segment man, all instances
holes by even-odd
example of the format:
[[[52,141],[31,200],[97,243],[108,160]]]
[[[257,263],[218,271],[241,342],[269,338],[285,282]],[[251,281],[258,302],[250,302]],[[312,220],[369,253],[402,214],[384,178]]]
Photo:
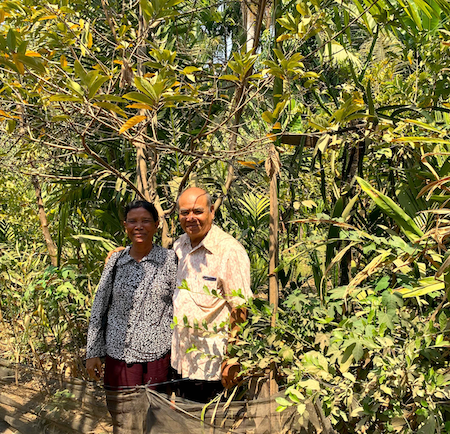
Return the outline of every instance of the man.
[[[177,288],[174,295],[174,319],[176,323],[172,343],[172,366],[182,378],[188,377],[190,382],[181,382],[185,397],[199,401],[206,400],[222,389],[221,382],[224,387],[230,387],[238,368],[226,366],[222,373],[221,367],[228,336],[229,324],[241,322],[245,319],[245,315],[239,308],[252,294],[250,287],[250,261],[242,245],[232,237],[213,224],[214,210],[209,194],[201,188],[189,188],[182,193],[178,200],[178,209],[180,224],[185,233],[174,243],[174,249],[178,257]],[[240,290],[241,296],[235,295]]]

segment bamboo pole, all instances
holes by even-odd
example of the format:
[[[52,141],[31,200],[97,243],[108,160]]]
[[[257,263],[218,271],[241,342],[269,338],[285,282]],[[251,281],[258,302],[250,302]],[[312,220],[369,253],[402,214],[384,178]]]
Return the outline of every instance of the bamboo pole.
[[[276,317],[278,306],[278,277],[276,271],[279,262],[278,255],[278,242],[279,220],[277,178],[281,164],[278,153],[273,143],[269,147],[268,157],[266,161],[265,168],[270,180],[270,212],[269,235],[269,302],[273,307],[273,312],[271,322],[273,328],[276,324]],[[269,395],[272,396],[278,392],[278,386],[276,382],[276,366],[273,362],[270,367],[269,380]]]
[[[278,307],[278,277],[276,272],[274,271],[278,265],[278,242],[279,216],[277,190],[277,174],[274,173],[270,182],[270,216],[269,239],[269,302],[274,308],[271,321],[271,326],[274,327],[276,323],[276,315]],[[270,368],[269,381],[269,385],[270,397],[278,392],[278,386],[276,380],[276,367],[274,363],[272,363]]]

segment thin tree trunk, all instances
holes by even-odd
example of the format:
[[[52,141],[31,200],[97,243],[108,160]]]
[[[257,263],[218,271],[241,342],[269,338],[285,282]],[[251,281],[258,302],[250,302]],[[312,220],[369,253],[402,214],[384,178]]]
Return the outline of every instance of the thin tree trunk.
[[[52,239],[50,232],[48,228],[48,223],[42,198],[41,189],[39,181],[37,175],[31,175],[31,181],[35,190],[36,200],[38,207],[38,213],[41,226],[44,237],[50,257],[52,265],[56,267],[57,265],[57,250],[55,245]]]
[[[279,221],[279,215],[277,191],[277,173],[275,172],[272,176],[270,183],[270,213],[269,236],[269,302],[274,308],[271,321],[271,326],[275,328],[276,322],[276,315],[278,307],[278,295],[279,291],[278,276],[275,270],[278,266],[279,260],[278,255],[279,245],[278,241]],[[269,388],[270,392],[270,396],[272,396],[278,392],[278,386],[276,380],[276,367],[273,362],[270,367]]]
[[[249,69],[243,82],[236,90],[233,101],[232,107],[232,111],[236,110],[233,124],[230,129],[231,131],[231,135],[229,147],[229,151],[234,151],[236,148],[238,134],[244,105],[243,103],[246,96],[245,92],[248,86],[248,82],[247,78],[252,74],[253,67]],[[261,28],[265,10],[267,4],[267,0],[261,0],[258,4],[257,13],[255,17],[254,24],[255,29],[252,47],[253,52],[255,52],[259,44]],[[227,178],[223,190],[224,194],[218,197],[214,204],[214,209],[216,210],[221,206],[223,199],[231,185],[234,179],[234,169],[232,164],[229,164]]]
[[[157,190],[157,181],[156,176],[158,161],[158,153],[155,149],[147,150],[142,136],[138,136],[133,144],[137,149],[136,158],[137,188],[146,199],[154,204],[160,217],[160,226],[162,229],[162,246],[166,248],[169,247],[173,240],[169,235],[169,228],[165,216],[165,212],[162,208]],[[137,50],[138,61],[137,68],[137,74],[142,77],[145,73],[145,67],[142,62],[146,55],[145,42],[145,20],[140,6],[139,9],[139,21],[138,40],[140,40],[142,45]],[[157,121],[156,114],[151,115],[155,117],[151,119],[152,130],[155,136],[157,131]],[[141,110],[140,115],[146,115],[146,110]],[[148,162],[151,167],[149,172]]]
[[[258,6],[251,2],[249,3],[243,2],[243,8],[245,8],[246,13],[243,17],[245,21],[244,22],[244,26],[246,33],[246,52],[251,51],[255,47],[257,22],[258,10]]]

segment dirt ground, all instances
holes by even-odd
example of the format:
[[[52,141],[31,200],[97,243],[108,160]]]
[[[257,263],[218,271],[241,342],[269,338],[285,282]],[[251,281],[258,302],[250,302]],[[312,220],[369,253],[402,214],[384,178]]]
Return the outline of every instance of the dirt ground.
[[[9,434],[72,433],[87,433],[91,434],[112,433],[110,418],[106,408],[103,390],[99,387],[83,381],[50,374],[42,375],[39,371],[32,368],[21,367],[17,369],[6,361],[0,359],[0,433]]]

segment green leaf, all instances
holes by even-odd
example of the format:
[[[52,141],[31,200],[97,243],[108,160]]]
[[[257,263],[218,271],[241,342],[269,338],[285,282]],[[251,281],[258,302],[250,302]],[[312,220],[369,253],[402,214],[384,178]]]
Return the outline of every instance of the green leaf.
[[[123,98],[130,100],[139,102],[152,106],[155,104],[155,100],[150,98],[146,94],[135,92],[131,92],[124,95],[123,94]]]
[[[315,390],[320,390],[321,388],[320,384],[317,380],[309,379],[307,380],[298,382],[298,386],[306,389]]]
[[[79,61],[77,59],[74,63],[74,69],[76,76],[78,76],[80,79],[82,83],[86,84],[86,73],[83,67]]]
[[[83,101],[82,98],[76,97],[71,95],[63,94],[55,94],[57,95],[52,95],[49,99],[49,101],[58,101],[62,102],[66,101],[81,102]]]
[[[361,178],[357,177],[357,180],[361,187],[374,201],[381,210],[384,213],[395,221],[406,236],[413,242],[417,242],[424,234],[417,226],[410,216],[404,212],[402,208],[391,199],[374,188],[367,182]]]
[[[222,80],[234,81],[238,81],[240,80],[239,77],[238,77],[234,75],[222,75],[224,76],[220,76],[219,79]]]
[[[108,102],[96,102],[92,105],[96,106],[112,111],[120,115],[125,118],[127,118],[127,116],[123,109],[112,103]]]
[[[72,89],[74,91],[81,96],[84,94],[83,88],[76,82],[70,79],[67,80],[68,87]]]
[[[393,292],[389,290],[387,290],[382,293],[382,303],[387,309],[388,310],[396,310],[397,306],[401,307],[402,305],[403,307],[403,301],[401,295],[397,292]]]
[[[23,63],[23,64],[36,71],[42,74],[46,72],[46,69],[43,63],[42,59],[28,56],[24,55],[26,54],[19,53],[16,55],[16,59]]]
[[[427,420],[420,426],[416,433],[419,434],[434,434],[436,430],[436,422],[435,417],[433,413],[431,413]]]
[[[261,114],[263,120],[270,125],[272,125],[274,122],[273,115],[270,111],[266,111]]]
[[[91,99],[92,99],[102,85],[109,80],[109,77],[100,77],[96,79],[89,88],[88,98]]]
[[[285,346],[280,350],[279,354],[282,359],[287,362],[291,362],[292,361],[294,356],[294,352],[292,349],[292,348]]]
[[[198,100],[197,98],[187,95],[167,95],[169,96],[164,96],[164,100],[168,102],[197,102]]]
[[[193,74],[191,73],[195,72],[201,71],[201,69],[197,67],[193,66],[188,66],[184,68],[183,71],[184,74]]]
[[[414,137],[401,137],[393,139],[392,142],[419,142],[419,143],[423,142],[430,143],[439,143],[443,144],[450,145],[450,141],[448,140],[436,137],[424,137],[416,136]]]
[[[8,30],[6,41],[7,41],[7,45],[9,49],[11,52],[15,52],[16,48],[16,37],[15,32],[11,29]]]
[[[396,289],[396,292],[400,293],[403,298],[419,297],[428,294],[432,292],[441,290],[445,289],[445,282],[438,280],[433,277],[427,277],[418,281],[419,286],[414,286],[414,288],[404,288]]]
[[[297,412],[301,415],[303,415],[305,413],[306,409],[306,404],[302,403],[299,403],[297,406]]]
[[[352,354],[354,358],[355,362],[357,362],[362,359],[364,355],[364,351],[363,347],[361,343],[356,343],[353,349]]]
[[[444,311],[443,310],[440,314],[438,319],[440,327],[440,330],[443,331],[445,330],[447,325],[447,320],[448,322],[446,315]]]
[[[285,407],[293,406],[292,405],[293,403],[282,397],[277,397],[275,400],[277,403]]]
[[[383,276],[377,283],[375,289],[376,292],[378,292],[389,287],[390,277],[391,276]]]
[[[378,314],[378,318],[380,326],[383,324],[385,324],[389,329],[393,330],[394,328],[393,320],[394,314],[393,314],[389,312],[382,312]]]
[[[153,104],[159,99],[159,96],[150,82],[144,78],[140,77],[135,77],[135,84],[138,89],[146,95],[148,96],[154,101]]]

